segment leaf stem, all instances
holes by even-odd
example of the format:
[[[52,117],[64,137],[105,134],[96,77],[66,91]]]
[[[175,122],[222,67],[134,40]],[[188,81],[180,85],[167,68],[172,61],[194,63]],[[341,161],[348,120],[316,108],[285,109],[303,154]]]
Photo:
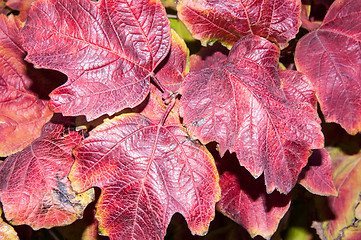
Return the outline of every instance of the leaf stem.
[[[172,98],[165,111],[163,114],[163,115],[159,123],[159,125],[164,125],[165,122],[169,114],[175,105],[176,101],[176,96],[178,95],[173,95],[171,96]]]
[[[151,73],[150,75],[152,78],[154,82],[160,89],[163,93],[162,99],[163,99],[166,104],[168,104],[170,103],[170,99],[174,96],[174,93],[172,91],[168,90],[166,86],[160,81],[158,80],[154,74],[155,73]]]

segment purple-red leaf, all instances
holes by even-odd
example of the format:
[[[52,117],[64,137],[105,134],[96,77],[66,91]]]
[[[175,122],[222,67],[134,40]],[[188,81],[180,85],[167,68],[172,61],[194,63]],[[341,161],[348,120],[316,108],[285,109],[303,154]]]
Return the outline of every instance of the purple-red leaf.
[[[336,148],[334,149],[329,149],[332,161],[333,177],[334,183],[339,196],[329,197],[327,203],[326,203],[320,199],[317,206],[318,214],[324,221],[314,222],[313,226],[316,228],[318,233],[322,239],[347,239],[345,238],[341,238],[344,234],[346,229],[351,228],[357,225],[357,220],[361,219],[360,208],[361,180],[360,176],[361,174],[361,154],[352,155],[350,156],[346,155]]]
[[[300,18],[301,6],[301,1],[297,0],[259,0],[255,1],[233,0],[179,0],[177,5],[178,15],[181,20],[187,27],[195,38],[201,40],[204,45],[218,40],[231,47],[240,37],[250,34],[258,35],[279,43],[284,44],[295,37],[301,24]]]
[[[180,87],[183,80],[185,76],[189,70],[188,62],[189,54],[189,50],[186,45],[183,39],[172,29],[172,36],[171,47],[170,51],[167,56],[159,66],[159,70],[156,72],[155,76],[168,90],[173,92],[178,91]]]
[[[155,124],[158,124],[162,118],[167,106],[164,102],[162,98],[163,95],[161,91],[158,90],[155,86],[151,85],[151,89],[148,100],[145,107],[144,108],[140,113],[145,116],[151,121]],[[179,100],[175,99],[176,102],[174,107],[173,107],[166,120],[166,124],[170,125],[173,124],[179,124],[181,123],[178,112],[179,112]]]
[[[339,123],[349,133],[354,134],[361,130],[361,61],[361,52],[360,48],[361,40],[361,22],[359,17],[361,13],[361,1],[353,0],[336,0],[330,8],[320,28],[306,35],[299,41],[296,49],[295,58],[296,65],[298,70],[306,74],[315,88],[320,105],[326,121]]]
[[[179,212],[184,216],[192,233],[202,235],[206,233],[210,221],[214,218],[215,210],[215,204],[219,197],[218,173],[211,154],[201,145],[189,137],[180,124],[164,126],[154,124],[147,118],[139,114],[125,114],[107,121],[90,132],[90,137],[86,138],[74,151],[76,161],[70,173],[69,177],[75,190],[79,192],[84,191],[94,186],[100,187],[102,191],[97,207],[96,217],[99,221],[99,226],[101,233],[108,236],[112,239],[163,239],[168,224],[173,214]]]
[[[181,115],[189,133],[204,144],[213,141],[218,142],[221,155],[227,150],[236,153],[241,165],[251,172],[254,177],[258,177],[264,172],[268,192],[272,192],[276,187],[280,192],[288,193],[296,183],[299,173],[305,165],[312,149],[323,147],[323,136],[321,132],[320,121],[314,108],[311,104],[298,101],[298,96],[290,97],[291,91],[286,93],[282,90],[278,70],[279,49],[273,44],[260,37],[251,35],[243,38],[234,45],[227,59],[221,63],[219,68],[210,68],[188,74],[181,89],[183,95],[181,99]]]
[[[159,0],[140,0],[136,1],[116,0],[101,0],[97,2],[89,0],[38,0],[33,5],[29,13],[29,17],[22,32],[25,39],[24,47],[29,52],[26,59],[38,67],[55,69],[67,74],[69,78],[68,82],[51,93],[50,105],[52,109],[65,115],[85,115],[89,121],[105,114],[111,115],[127,107],[133,107],[141,103],[149,93],[150,77],[156,67],[168,53],[170,46],[170,28],[166,13],[164,8]]]
[[[206,47],[202,47],[202,49],[196,54],[192,54],[190,57],[189,61],[189,65],[190,71],[199,71],[203,69],[204,68],[218,68],[227,57],[228,52],[229,53],[228,49],[227,49],[222,46],[218,45],[214,44],[216,45]]]
[[[269,240],[275,232],[281,219],[288,210],[291,202],[291,194],[284,195],[277,192],[267,194],[263,178],[255,179],[243,168],[234,164],[230,161],[231,157],[228,159],[222,159],[220,163],[223,169],[220,178],[220,185],[222,194],[221,199],[217,204],[217,208],[224,214],[245,228],[250,233],[251,237],[259,235]]]
[[[289,70],[279,70],[279,75],[281,82],[281,86],[287,98],[290,101],[298,102],[307,105],[316,112],[317,108],[317,101],[314,89],[309,79],[303,74],[297,71]]]
[[[76,132],[65,130],[63,126],[50,123],[43,126],[41,137],[35,140],[27,147],[22,151],[12,155],[5,159],[0,165],[0,199],[3,206],[6,219],[13,224],[17,225],[24,224],[30,225],[33,229],[50,228],[55,226],[66,225],[82,217],[83,209],[92,201],[94,193],[92,189],[82,194],[77,195],[71,188],[70,183],[67,177],[74,160],[72,157],[72,149],[81,141],[82,137]]]
[[[48,101],[40,100],[30,89],[33,83],[32,79],[28,76],[29,72],[25,60],[24,62],[25,53],[21,46],[22,40],[17,23],[11,16],[8,20],[5,15],[0,15],[0,156],[7,156],[20,150],[31,143],[35,138],[39,137],[42,126],[51,118],[53,114],[48,107]]]
[[[332,174],[331,159],[329,154],[326,149],[315,149],[309,159],[307,166],[303,169],[301,175],[300,173],[300,178],[299,183],[312,193],[324,196],[328,196],[330,195],[337,196],[337,191],[335,188],[332,178]]]

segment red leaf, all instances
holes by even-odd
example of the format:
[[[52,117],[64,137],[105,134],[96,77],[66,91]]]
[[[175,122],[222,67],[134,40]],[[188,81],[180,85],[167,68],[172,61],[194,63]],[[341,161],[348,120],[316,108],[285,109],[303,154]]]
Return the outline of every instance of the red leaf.
[[[289,70],[280,70],[279,73],[282,88],[286,96],[289,101],[299,102],[304,104],[308,104],[315,112],[317,109],[317,101],[314,88],[313,88],[311,83],[307,77],[303,74],[297,71]]]
[[[255,179],[243,168],[234,164],[230,160],[231,158],[228,154],[228,159],[223,158],[220,163],[223,167],[223,172],[220,177],[220,185],[222,194],[221,199],[217,204],[217,209],[245,228],[250,234],[253,239],[257,234],[269,240],[276,231],[279,223],[281,219],[288,210],[291,202],[291,194],[284,195],[274,191],[272,194],[267,194],[263,177]]]
[[[149,118],[149,120],[155,124],[158,124],[162,118],[167,106],[164,102],[162,98],[163,95],[155,86],[151,85],[151,89],[150,93],[149,98],[144,108],[140,113],[145,116]],[[166,120],[166,124],[170,125],[175,124],[181,124],[178,112],[179,110],[179,100],[175,99],[176,103],[174,107],[173,107]]]
[[[227,54],[229,53],[228,49],[227,49],[222,46],[215,44],[212,46],[204,47],[196,54],[191,55],[189,60],[190,64],[190,71],[199,71],[205,68],[216,68],[220,67],[223,61],[227,58]]]
[[[320,28],[304,36],[299,42],[296,49],[295,58],[295,62],[298,70],[305,73],[315,87],[322,111],[325,117],[326,121],[338,123],[350,133],[354,134],[361,130],[361,98],[360,89],[361,74],[360,70],[361,66],[361,51],[359,47],[361,40],[360,32],[361,30],[361,21],[358,20],[361,13],[361,1],[347,0],[336,0],[330,8]]]
[[[63,225],[67,225],[81,217],[84,209],[92,200],[94,195],[92,190],[80,195],[76,195],[71,188],[67,176],[74,161],[72,157],[72,149],[80,142],[82,138],[78,133],[65,131],[63,126],[49,123],[43,126],[41,137],[35,140],[26,148],[22,151],[12,155],[5,159],[0,166],[0,196],[3,206],[6,219],[16,225],[25,224],[30,225],[33,229],[48,228]]]
[[[124,0],[102,0],[95,2],[88,0],[38,0],[33,5],[26,24],[22,32],[25,39],[24,47],[28,52],[27,60],[35,64],[35,66],[58,70],[68,75],[69,79],[67,83],[52,92],[50,104],[52,109],[65,115],[85,115],[89,121],[105,114],[111,115],[127,107],[133,107],[141,103],[149,93],[150,77],[156,67],[168,53],[170,45],[170,31],[169,22],[164,8],[159,0],[142,0],[129,2]]]
[[[160,69],[156,72],[155,77],[169,90],[173,92],[177,91],[180,87],[183,80],[185,76],[189,70],[188,62],[189,54],[189,50],[186,45],[183,39],[172,29],[172,38],[170,51],[167,56],[158,67]]]
[[[228,0],[219,1],[201,0],[180,0],[177,5],[178,15],[181,20],[187,27],[195,38],[200,39],[205,46],[208,42],[214,42],[218,40],[228,45],[233,45],[240,37],[250,34],[255,34],[277,42],[283,44],[294,38],[301,24],[300,18],[301,6],[301,1],[297,0],[268,0],[250,1]]]
[[[174,213],[179,212],[185,217],[192,233],[202,235],[206,233],[210,222],[214,217],[214,211],[215,203],[219,197],[218,174],[211,154],[198,143],[190,139],[181,125],[165,126],[152,124],[149,119],[139,114],[125,114],[107,121],[90,132],[90,137],[86,138],[74,151],[76,161],[70,173],[69,177],[75,190],[79,192],[86,190],[94,186],[100,187],[102,191],[97,207],[96,217],[99,221],[100,231],[112,239],[163,239],[171,217]]]
[[[337,149],[330,149],[329,151],[332,160],[333,178],[338,195],[337,197],[328,197],[328,204],[322,201],[319,201],[317,206],[318,214],[325,221],[314,222],[313,226],[317,229],[319,234],[322,239],[340,239],[344,235],[344,231],[348,228],[354,227],[357,223],[356,220],[360,219],[359,208],[361,189],[361,154],[349,156],[346,155]]]
[[[293,97],[294,101],[282,91],[277,69],[278,65],[279,49],[273,44],[261,37],[250,35],[242,39],[234,45],[226,61],[222,62],[218,69],[206,69],[188,74],[184,81],[182,89],[181,108],[180,112],[189,133],[205,144],[212,141],[218,142],[221,155],[227,150],[236,153],[241,165],[251,172],[254,177],[258,177],[264,172],[268,192],[272,192],[276,187],[280,192],[288,193],[294,185],[302,168],[306,165],[310,149],[323,148],[323,136],[316,111],[308,103],[296,102],[297,97]]]
[[[19,33],[19,28],[14,18],[10,17],[7,19],[4,15],[0,15],[0,156],[7,156],[20,150],[31,143],[35,138],[39,137],[42,126],[49,121],[53,114],[48,107],[48,102],[44,100],[39,100],[37,96],[29,90],[33,83],[32,79],[28,76],[28,69],[25,60],[24,62],[25,53],[22,48],[22,39]]]
[[[314,194],[325,196],[331,195],[336,196],[337,192],[333,183],[332,176],[331,159],[329,153],[324,149],[315,149],[309,159],[306,167],[302,171],[300,175],[300,179],[299,183],[305,187],[309,191]]]

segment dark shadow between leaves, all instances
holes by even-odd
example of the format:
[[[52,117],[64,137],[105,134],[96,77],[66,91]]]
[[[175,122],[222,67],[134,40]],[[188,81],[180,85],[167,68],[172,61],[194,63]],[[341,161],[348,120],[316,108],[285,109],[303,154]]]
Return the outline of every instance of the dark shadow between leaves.
[[[325,137],[325,146],[328,147],[336,147],[340,148],[343,152],[349,155],[357,154],[361,149],[361,134],[359,133],[355,135],[351,135],[346,132],[339,124],[333,123],[327,123],[323,122],[321,125],[322,127],[322,131]]]
[[[81,126],[85,127],[87,132],[91,131],[93,129],[103,123],[105,119],[111,119],[117,116],[128,113],[139,113],[143,111],[143,110],[147,105],[149,101],[150,95],[148,94],[144,101],[137,106],[133,108],[127,108],[110,116],[106,114],[103,115],[91,121],[87,121],[86,117],[83,115],[81,115],[74,117],[75,121],[75,126],[79,128],[83,128]]]
[[[239,183],[241,191],[251,197],[254,202],[259,198],[265,196],[266,200],[266,211],[269,212],[272,208],[277,207],[279,208],[287,206],[289,202],[291,194],[290,193],[286,195],[280,193],[276,190],[270,194],[267,194],[266,189],[265,182],[263,174],[256,179],[250,174],[248,170],[240,165],[235,153],[230,154],[228,150],[222,158],[221,158],[215,146],[215,143],[211,143],[206,146],[210,151],[214,157],[216,162],[217,168],[220,176],[226,172],[227,172],[234,176],[237,176]]]
[[[299,180],[304,179],[307,172],[308,171],[313,167],[321,166],[322,164],[322,159],[323,159],[321,151],[317,150],[319,149],[314,149],[312,153],[308,160],[307,165],[304,167],[299,175],[298,181],[301,181]]]
[[[38,95],[39,98],[43,100],[49,100],[49,94],[56,88],[64,84],[67,80],[67,76],[64,74],[58,71],[47,69],[35,69],[31,63],[25,62],[26,64],[26,74],[32,81],[30,88],[31,91]]]
[[[216,211],[215,219],[211,223],[207,235],[203,236],[193,236],[188,228],[187,224],[184,218],[181,214],[177,213],[173,216],[169,225],[167,229],[167,233],[164,240],[217,240],[221,239],[234,240],[240,240],[238,239],[247,240],[260,240],[264,238],[258,236],[254,238],[251,238],[247,231],[241,226],[236,223],[229,218],[220,213],[221,212]]]

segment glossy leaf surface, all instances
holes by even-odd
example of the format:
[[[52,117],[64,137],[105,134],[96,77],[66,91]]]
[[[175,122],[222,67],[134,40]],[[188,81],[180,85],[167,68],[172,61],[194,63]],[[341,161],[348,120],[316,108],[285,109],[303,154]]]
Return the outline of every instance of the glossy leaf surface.
[[[217,204],[217,209],[230,218],[242,226],[248,231],[252,238],[259,235],[269,240],[275,232],[281,219],[288,210],[291,202],[291,194],[286,195],[275,192],[267,194],[263,176],[258,179],[254,179],[244,168],[239,166],[236,161],[232,161],[231,156],[227,155],[228,159],[223,158],[220,164],[222,169],[222,173],[220,177],[220,185],[222,194],[221,199]]]
[[[149,92],[150,77],[156,67],[168,53],[170,46],[170,28],[166,13],[160,1],[156,0],[127,1],[123,0],[101,0],[97,2],[86,0],[38,0],[33,5],[22,33],[25,39],[25,49],[29,52],[26,59],[38,67],[55,69],[67,74],[69,78],[68,82],[51,93],[50,105],[52,109],[65,115],[85,115],[89,121],[105,114],[111,115],[127,107],[134,107],[142,102]]]
[[[155,124],[158,124],[161,120],[165,111],[166,111],[167,106],[164,102],[162,98],[163,94],[154,86],[151,86],[151,90],[148,99],[144,108],[140,113],[145,116],[151,121]],[[179,101],[177,98],[174,106],[168,116],[166,120],[166,124],[181,124],[181,123],[178,112],[179,112]]]
[[[76,132],[65,130],[62,125],[58,125],[49,123],[43,126],[41,137],[35,140],[26,148],[22,151],[14,154],[5,159],[0,166],[0,198],[3,206],[6,219],[11,223],[17,225],[25,224],[30,225],[33,229],[48,228],[69,224],[81,217],[84,209],[93,199],[93,189],[78,195],[71,188],[70,183],[67,177],[74,160],[72,157],[72,149],[81,142],[82,137]]]
[[[320,130],[319,120],[315,109],[309,103],[299,102],[297,97],[289,97],[281,88],[281,83],[278,73],[278,62],[279,50],[275,45],[260,37],[251,35],[243,38],[234,45],[227,59],[216,68],[208,68],[188,74],[181,89],[183,95],[181,99],[181,114],[188,131],[194,138],[198,138],[204,144],[213,141],[219,142],[219,149],[222,156],[227,149],[237,154],[240,164],[250,171],[254,177],[258,177],[264,172],[268,192],[272,192],[276,187],[280,192],[288,193],[296,182],[301,169],[305,166],[311,149],[323,147],[323,136]]]
[[[177,6],[178,12],[178,16],[191,32],[195,38],[201,40],[204,45],[209,42],[213,42],[218,40],[231,47],[237,40],[243,36],[250,34],[258,35],[279,43],[283,44],[294,38],[301,23],[300,21],[301,1],[297,0],[259,0],[255,1],[235,0],[216,1],[206,0],[179,0]]]
[[[326,196],[332,195],[337,197],[337,191],[335,187],[333,182],[332,175],[331,159],[329,154],[326,149],[317,149],[312,151],[313,152],[308,161],[308,163],[300,175],[300,179],[299,183],[305,187],[309,191],[314,194]]]
[[[306,35],[299,41],[296,49],[295,58],[297,69],[307,75],[316,89],[318,99],[326,121],[339,123],[349,133],[354,134],[361,130],[361,70],[361,52],[360,48],[361,36],[361,22],[359,16],[361,13],[361,1],[347,0],[343,1],[337,0],[333,4],[329,10],[320,28]]]
[[[167,56],[158,67],[160,69],[156,72],[155,76],[168,90],[173,92],[178,91],[180,87],[183,80],[185,76],[189,70],[188,62],[189,54],[189,50],[186,44],[182,38],[180,38],[178,34],[172,29],[172,35],[171,46],[170,51]]]
[[[33,81],[29,76],[29,71],[28,66],[24,60],[25,53],[21,46],[23,42],[19,31],[19,27],[15,19],[11,17],[7,18],[3,15],[0,15],[0,156],[7,156],[20,150],[32,142],[35,138],[39,137],[42,126],[51,118],[53,114],[48,107],[48,101],[40,100],[34,92],[30,91]]]
[[[326,221],[314,223],[314,227],[316,227],[321,238],[326,239],[333,239],[342,238],[345,229],[353,226],[356,220],[361,218],[359,214],[359,208],[361,188],[361,180],[360,176],[361,172],[361,154],[351,155],[346,155],[337,149],[329,150],[332,161],[333,177],[336,189],[338,192],[338,197],[329,197],[327,203],[320,201],[317,207],[318,207],[319,215]]]
[[[164,126],[154,124],[147,118],[139,114],[125,114],[107,121],[90,132],[90,137],[86,138],[74,151],[76,161],[70,173],[69,177],[75,190],[81,192],[95,186],[102,188],[102,193],[98,202],[96,217],[99,221],[99,226],[101,233],[113,239],[163,239],[171,217],[174,213],[179,212],[184,216],[192,233],[202,235],[207,232],[209,223],[214,217],[215,211],[215,203],[219,198],[218,174],[211,154],[198,143],[190,139],[180,124]]]

